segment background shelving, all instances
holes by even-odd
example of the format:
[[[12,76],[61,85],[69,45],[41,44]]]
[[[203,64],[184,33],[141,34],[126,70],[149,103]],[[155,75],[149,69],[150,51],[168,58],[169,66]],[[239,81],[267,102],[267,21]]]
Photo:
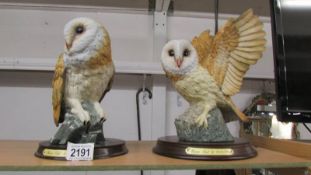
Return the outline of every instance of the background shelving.
[[[0,1],[0,38],[2,38],[0,45],[0,69],[11,70],[26,70],[49,71],[53,70],[57,55],[61,53],[63,49],[63,38],[62,33],[64,24],[69,20],[77,16],[87,16],[96,19],[104,24],[110,33],[112,43],[113,57],[116,62],[116,67],[117,73],[133,73],[164,74],[159,62],[159,55],[160,49],[155,50],[156,45],[161,45],[156,48],[162,48],[163,43],[156,43],[157,37],[164,37],[164,41],[172,39],[187,39],[191,40],[194,36],[207,29],[213,33],[214,27],[214,17],[212,13],[211,2],[205,3],[202,1],[196,1],[200,6],[190,3],[186,5],[186,1],[173,1],[172,9],[165,18],[166,22],[164,22],[166,33],[161,36],[155,34],[154,20],[156,20],[152,6],[156,6],[155,3],[140,0],[133,3],[126,1],[91,1],[87,3],[84,1],[79,1],[75,2],[71,1],[38,1],[31,0],[27,1]],[[262,16],[267,34],[267,48],[261,60],[254,67],[253,65],[245,77],[252,78],[263,78],[274,79],[273,71],[272,50],[270,24],[270,19],[266,16]],[[219,22],[220,26],[230,17],[235,17],[247,8],[239,7],[240,11],[225,8],[224,12],[232,14],[220,14],[220,18]],[[260,8],[259,13],[266,15],[266,11]],[[192,12],[197,8],[199,12]],[[206,6],[207,10],[203,11]],[[260,3],[256,1],[258,6]]]

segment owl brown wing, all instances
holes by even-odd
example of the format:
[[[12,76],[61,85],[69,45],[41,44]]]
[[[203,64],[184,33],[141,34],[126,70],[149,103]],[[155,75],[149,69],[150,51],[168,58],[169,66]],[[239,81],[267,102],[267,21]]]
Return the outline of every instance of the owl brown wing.
[[[105,97],[106,93],[110,91],[111,90],[114,78],[114,74],[113,74],[109,81],[109,82],[106,89],[105,90],[102,95],[99,101],[100,103],[104,97]]]
[[[55,68],[54,75],[52,83],[52,98],[53,112],[54,122],[57,127],[58,125],[62,119],[61,120],[61,116],[63,105],[62,107],[63,103],[64,86],[64,82],[65,76],[64,72],[65,69],[63,56],[62,54],[58,57],[57,62]]]
[[[205,52],[205,54],[197,54],[200,56],[205,55],[200,60],[201,65],[209,70],[210,73],[214,78],[225,95],[231,96],[239,92],[241,87],[243,78],[249,67],[249,66],[254,64],[260,59],[265,48],[265,34],[262,23],[257,16],[254,15],[252,9],[249,9],[236,19],[229,19],[225,25],[221,28],[214,38],[204,42],[211,43],[209,49],[206,50],[202,47],[195,47],[198,52]],[[201,64],[205,62],[208,64]]]
[[[213,50],[212,46],[213,40],[213,36],[210,35],[210,31],[208,30],[204,31],[197,37],[194,37],[192,41],[192,45],[193,45],[197,52],[200,65],[201,65],[209,70],[211,70],[212,69],[215,58],[211,56],[211,51]]]

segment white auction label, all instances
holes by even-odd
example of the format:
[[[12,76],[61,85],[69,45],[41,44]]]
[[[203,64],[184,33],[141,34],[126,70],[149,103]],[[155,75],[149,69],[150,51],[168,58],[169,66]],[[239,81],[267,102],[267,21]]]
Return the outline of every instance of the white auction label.
[[[94,148],[94,143],[83,143],[77,144],[68,142],[67,147],[66,161],[67,160],[93,160]]]

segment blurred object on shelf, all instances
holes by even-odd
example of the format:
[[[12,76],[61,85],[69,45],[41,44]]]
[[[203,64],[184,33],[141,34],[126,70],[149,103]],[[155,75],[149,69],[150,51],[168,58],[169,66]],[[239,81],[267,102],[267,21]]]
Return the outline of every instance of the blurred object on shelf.
[[[291,122],[279,122],[277,119],[276,115],[273,115],[271,121],[272,119],[270,132],[272,133],[271,137],[273,138],[286,139],[291,139],[292,137],[292,133],[293,123]]]
[[[244,123],[243,128],[244,126],[244,130],[247,134],[251,134],[259,136],[271,136],[270,127],[271,129],[271,120],[272,116],[276,110],[275,103],[275,95],[271,93],[265,92],[253,98],[252,103],[243,111],[247,117],[248,115],[250,119],[250,122],[246,123]]]
[[[267,92],[263,92],[262,94],[258,95],[253,99],[251,104],[243,111],[250,118],[250,122],[246,123],[243,125],[245,133],[260,136],[264,136],[282,139],[299,139],[299,133],[297,130],[297,124],[289,122],[288,123],[282,122],[278,122],[276,114],[276,107],[275,94]]]

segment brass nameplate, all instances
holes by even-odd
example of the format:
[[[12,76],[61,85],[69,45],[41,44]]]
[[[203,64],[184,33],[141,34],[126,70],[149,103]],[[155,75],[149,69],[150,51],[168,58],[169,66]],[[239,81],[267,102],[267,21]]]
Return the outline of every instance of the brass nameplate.
[[[229,156],[234,154],[234,153],[233,149],[227,148],[199,148],[191,147],[187,147],[185,150],[186,154],[191,155],[208,156]]]
[[[51,149],[44,149],[43,151],[43,155],[47,157],[66,157],[67,150],[63,150]]]

